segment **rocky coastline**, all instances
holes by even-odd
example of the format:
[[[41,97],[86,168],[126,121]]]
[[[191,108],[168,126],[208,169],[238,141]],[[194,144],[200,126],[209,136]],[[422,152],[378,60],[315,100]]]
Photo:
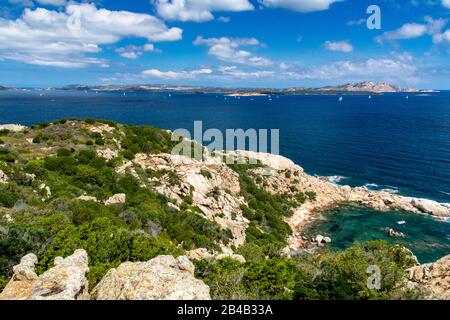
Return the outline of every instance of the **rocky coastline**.
[[[321,218],[321,212],[349,203],[384,212],[391,210],[430,215],[438,219],[450,219],[450,207],[431,200],[407,197],[386,190],[376,191],[363,187],[340,186],[332,183],[328,178],[308,175],[301,167],[283,156],[246,151],[239,151],[211,154],[204,148],[202,160],[166,153],[137,153],[120,161],[112,168],[118,176],[130,175],[139,182],[141,188],[148,189],[167,198],[170,210],[175,213],[181,211],[188,198],[190,208],[198,208],[198,213],[232,234],[228,242],[218,242],[221,251],[213,251],[203,248],[187,251],[183,257],[177,259],[167,256],[158,257],[148,262],[136,263],[124,263],[114,270],[110,270],[91,293],[87,293],[88,256],[84,250],[77,250],[73,255],[66,258],[56,258],[53,268],[38,276],[34,270],[38,258],[33,254],[26,255],[14,269],[13,277],[1,295],[0,299],[87,299],[92,296],[98,299],[209,299],[209,289],[194,278],[194,268],[190,260],[207,260],[214,261],[230,258],[245,264],[245,258],[234,251],[246,243],[247,231],[252,223],[246,215],[243,208],[249,205],[249,201],[242,195],[241,173],[224,161],[230,159],[257,164],[245,168],[245,175],[259,188],[270,195],[286,197],[292,205],[292,214],[283,218],[291,230],[286,247],[282,250],[283,256],[294,257],[303,251],[313,250],[334,240],[320,235],[310,238],[304,233],[308,224]],[[95,147],[96,155],[106,161],[114,161],[123,151],[122,139],[126,136],[121,126],[113,127],[107,124],[83,123],[74,120],[65,122],[57,128],[49,127],[44,130],[74,130],[79,127],[85,132],[89,132],[109,142]],[[32,147],[36,154],[50,156],[56,154],[61,146],[36,143],[30,133],[25,133],[20,140],[16,138],[6,141],[11,148]],[[100,203],[110,207],[127,203],[127,194],[118,193],[101,200],[89,194],[80,195],[77,200]],[[410,273],[410,278],[425,286],[437,287],[435,275],[427,273],[430,266]],[[150,289],[161,284],[155,282],[160,272],[171,274],[171,286],[153,293]],[[47,184],[39,182],[39,192],[46,191],[41,201],[46,201],[53,193]],[[0,172],[0,184],[8,184],[11,179],[7,170],[3,168]],[[9,223],[14,221],[14,210],[6,210],[3,215]],[[431,270],[448,270],[448,258],[438,263],[439,267]],[[156,177],[143,176],[142,172],[162,173]],[[28,129],[20,126],[6,126],[11,129],[23,130]],[[443,273],[444,284],[448,286],[449,276]],[[143,279],[141,285],[136,285],[135,278]],[[291,200],[302,195],[302,201],[296,202]],[[27,179],[36,179],[30,175]]]

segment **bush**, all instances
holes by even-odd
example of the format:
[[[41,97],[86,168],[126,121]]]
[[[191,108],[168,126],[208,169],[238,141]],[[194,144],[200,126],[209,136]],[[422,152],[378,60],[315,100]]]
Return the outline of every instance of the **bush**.
[[[17,155],[10,150],[6,148],[0,147],[0,161],[8,162],[10,163],[14,163],[17,158]]]
[[[376,241],[363,244],[357,243],[345,251],[334,253],[330,252],[317,256],[300,258],[298,277],[295,291],[297,299],[331,299],[336,300],[399,299],[412,293],[406,289],[406,269],[414,265],[414,261],[411,255],[399,246],[393,246],[381,241]],[[381,273],[381,288],[377,290],[369,289],[367,285],[368,278],[371,274],[367,272],[368,267],[374,265],[379,266]]]
[[[202,279],[211,289],[211,295],[213,299],[226,300],[272,300],[291,299],[293,296],[293,289],[295,285],[296,267],[294,262],[287,259],[278,258],[261,260],[242,264],[235,260],[227,258],[211,263],[206,261],[196,262],[196,276]]]

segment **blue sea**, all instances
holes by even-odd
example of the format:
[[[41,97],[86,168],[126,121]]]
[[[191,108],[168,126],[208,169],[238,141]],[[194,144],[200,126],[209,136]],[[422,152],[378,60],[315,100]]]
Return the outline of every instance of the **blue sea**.
[[[222,129],[280,129],[280,153],[303,167],[310,174],[344,177],[338,183],[355,186],[364,185],[374,189],[392,189],[404,195],[428,198],[450,204],[450,92],[431,93],[426,95],[406,93],[396,94],[372,95],[371,99],[366,95],[344,95],[342,102],[337,95],[305,95],[262,97],[246,97],[236,98],[213,94],[149,93],[119,92],[115,93],[72,91],[33,91],[24,92],[0,92],[0,123],[16,123],[31,125],[69,117],[107,119],[129,124],[149,124],[171,130],[182,128],[193,130],[194,121],[202,120],[204,129],[215,128]],[[449,242],[449,223],[442,223],[442,228],[446,228],[446,237],[438,239]]]

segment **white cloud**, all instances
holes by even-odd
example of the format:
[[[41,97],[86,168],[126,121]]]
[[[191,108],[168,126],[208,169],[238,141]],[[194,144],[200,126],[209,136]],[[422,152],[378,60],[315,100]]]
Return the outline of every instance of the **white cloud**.
[[[62,6],[66,5],[67,1],[65,0],[36,0],[39,4],[46,5],[58,6]]]
[[[450,9],[450,0],[442,0],[442,5],[445,7]]]
[[[287,75],[294,79],[318,79],[322,80],[343,79],[376,79],[380,80],[401,78],[404,79],[414,77],[417,69],[416,68],[411,60],[406,61],[394,57],[390,58],[375,58],[359,61],[343,60],[319,66],[288,72]]]
[[[144,52],[152,52],[157,51],[154,46],[153,44],[147,44],[143,46],[141,46],[129,45],[129,46],[116,49],[116,52],[120,54],[120,56],[121,56],[128,59],[136,59],[140,57]]]
[[[450,45],[450,29],[440,34],[438,34],[434,35],[433,40],[433,42],[438,44],[441,43],[449,43]]]
[[[403,25],[397,30],[385,32],[384,34],[375,38],[377,42],[381,43],[386,40],[390,41],[399,40],[412,39],[424,36],[425,35],[434,35],[440,33],[440,32],[447,22],[447,20],[443,19],[434,19],[426,15],[425,20],[426,24],[412,23],[407,23]]]
[[[213,71],[213,70],[207,68],[203,68],[203,69],[192,70],[188,71],[161,71],[157,69],[152,69],[146,70],[142,72],[142,75],[162,79],[169,80],[192,79],[198,77],[196,76],[204,75],[208,75],[214,72]]]
[[[353,47],[351,43],[347,40],[343,40],[345,41],[326,41],[324,45],[327,50],[334,51],[344,52],[346,53],[351,52],[353,51]]]
[[[224,23],[228,23],[232,20],[231,19],[230,17],[223,16],[221,16],[216,19],[219,21]]]
[[[85,55],[101,52],[101,45],[112,44],[129,37],[143,38],[150,42],[181,40],[182,30],[178,28],[168,28],[163,21],[151,15],[121,11],[112,11],[105,9],[99,9],[93,4],[69,4],[63,12],[40,8],[32,9],[26,8],[21,17],[15,20],[0,18],[0,58],[15,60],[33,64],[61,67],[84,67],[91,64],[106,64],[102,61],[91,58]]]
[[[367,19],[361,18],[362,19],[355,20],[351,20],[347,22],[347,25],[350,26],[359,26],[363,25],[367,23]]]
[[[236,66],[231,66],[227,67],[220,67],[219,70],[222,74],[223,75],[228,77],[229,78],[237,78],[241,79],[256,78],[265,78],[272,77],[276,74],[275,73],[274,71],[246,71],[238,69]]]
[[[336,2],[343,1],[341,0],[259,0],[260,3],[267,7],[272,8],[281,8],[295,11],[304,12],[309,12],[320,11],[329,9],[330,5]]]
[[[188,21],[202,22],[215,19],[214,18],[213,12],[218,11],[229,11],[236,12],[252,10],[255,8],[250,1],[246,0],[168,0],[154,0],[157,12],[160,16],[167,20]]]
[[[261,46],[261,43],[255,38],[230,38],[226,37],[218,38],[203,38],[202,36],[198,36],[194,42],[194,45],[206,45],[209,49],[208,53],[213,56],[222,61],[242,64],[256,66],[268,66],[274,63],[269,59],[257,56],[248,51],[239,48],[243,46]]]
[[[66,0],[18,0],[8,0],[9,3],[14,4],[20,5],[26,7],[34,7],[35,3],[43,5],[55,6],[59,7],[64,6],[66,5],[68,1]]]

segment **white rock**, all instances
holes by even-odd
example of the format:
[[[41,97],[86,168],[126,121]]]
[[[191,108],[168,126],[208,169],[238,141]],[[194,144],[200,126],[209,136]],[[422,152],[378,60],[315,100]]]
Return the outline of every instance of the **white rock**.
[[[210,300],[210,289],[201,281],[194,278],[194,265],[185,257],[180,257],[176,259],[171,256],[159,256],[147,262],[143,262],[133,263],[129,262],[121,264],[117,269],[110,270],[92,292],[92,298],[99,300]]]
[[[106,149],[100,149],[96,150],[97,156],[101,157],[107,160],[111,160],[117,157],[119,153],[117,150],[113,150],[108,148]]]
[[[16,124],[4,124],[0,125],[0,130],[6,130],[4,129],[14,132],[19,132],[23,131],[27,129],[27,127],[22,125]]]
[[[90,201],[97,202],[98,200],[97,198],[93,196],[88,196],[84,195],[79,197],[76,199],[83,201]]]
[[[122,193],[123,194],[116,194],[111,197],[105,201],[105,205],[109,205],[122,204],[126,202],[126,195]]]
[[[416,208],[422,212],[425,213],[441,217],[445,217],[449,215],[450,210],[446,207],[435,201],[430,200],[426,199],[412,199],[411,204]]]
[[[9,179],[9,178],[0,168],[0,184],[4,184],[8,183]]]
[[[324,236],[320,235],[318,235],[315,237],[315,241],[317,244],[321,244],[324,239]]]
[[[64,259],[60,257],[55,258],[55,266],[38,277],[35,272],[35,266],[38,262],[37,257],[33,254],[28,254],[22,258],[20,264],[13,268],[14,274],[11,280],[0,295],[0,300],[84,300],[89,299],[87,274],[89,270],[87,253],[83,250],[76,250],[74,254]]]

